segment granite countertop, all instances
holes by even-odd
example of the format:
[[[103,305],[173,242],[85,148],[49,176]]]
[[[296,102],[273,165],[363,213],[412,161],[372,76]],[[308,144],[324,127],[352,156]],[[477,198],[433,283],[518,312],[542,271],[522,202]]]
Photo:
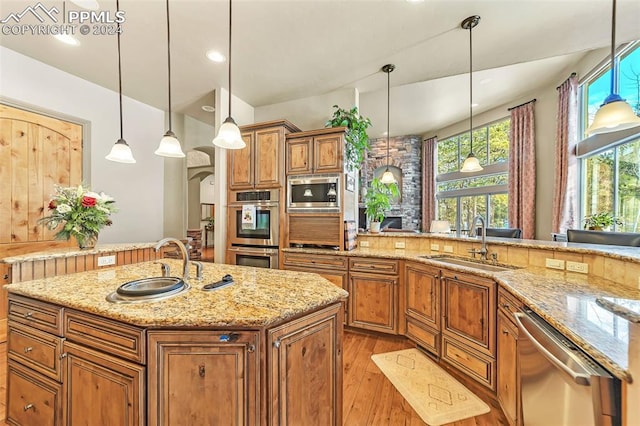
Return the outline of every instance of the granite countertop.
[[[160,275],[160,266],[152,262],[139,263],[24,282],[4,286],[12,294],[21,295],[91,313],[142,327],[260,327],[267,326],[339,301],[347,297],[349,293],[316,274],[288,271],[264,269],[222,264],[204,263],[203,280],[186,280],[192,287],[187,291],[165,300],[144,303],[125,304],[108,302],[105,297],[122,284],[136,279]],[[212,291],[201,291],[203,285],[220,280],[224,274],[232,274],[235,283]],[[173,271],[182,271],[182,261],[175,259],[162,259],[163,263],[168,263]],[[195,277],[195,267],[191,267],[191,275]]]
[[[405,250],[358,248],[349,252],[323,249],[305,248],[290,248],[283,251],[297,253],[376,257],[410,260],[461,272],[467,272],[493,279],[531,309],[586,352],[619,379],[631,382],[632,378],[629,369],[629,321],[623,317],[617,316],[618,312],[603,308],[596,300],[633,300],[635,306],[640,306],[640,291],[620,285],[612,281],[576,273],[537,267],[520,268],[498,272],[494,272],[438,262],[437,258],[442,255],[425,256],[423,252]]]
[[[633,323],[640,323],[640,300],[636,299],[630,299],[607,297],[600,297],[596,299],[596,303],[611,312]]]
[[[99,244],[95,247],[91,249],[80,249],[76,247],[56,248],[38,252],[34,252],[11,256],[0,259],[0,262],[10,264],[32,261],[80,256],[95,254],[109,253],[128,250],[153,248],[158,242],[142,242],[140,243],[125,243],[103,244]]]

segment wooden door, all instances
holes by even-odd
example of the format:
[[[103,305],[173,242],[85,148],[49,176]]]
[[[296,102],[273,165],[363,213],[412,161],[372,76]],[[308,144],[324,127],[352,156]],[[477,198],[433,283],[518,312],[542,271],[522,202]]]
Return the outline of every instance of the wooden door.
[[[340,309],[337,303],[320,311],[277,327],[268,332],[267,343],[270,353],[268,368],[268,393],[268,425],[342,426],[342,326],[339,316]]]
[[[252,189],[254,182],[253,150],[254,134],[253,132],[242,133],[242,138],[246,144],[245,148],[237,150],[227,150],[228,159],[227,163],[228,171],[228,185],[230,189]]]
[[[258,402],[260,381],[259,374],[259,333],[254,331],[231,332],[209,331],[150,331],[148,335],[149,347],[148,369],[149,425],[181,426],[234,425],[255,425],[260,423],[260,406]]]
[[[98,352],[70,342],[64,342],[67,364],[65,378],[63,382],[66,399],[65,407],[68,425],[132,425],[145,425],[146,412],[145,387],[145,367],[140,365]]]
[[[405,267],[406,309],[406,315],[427,324],[436,329],[439,329],[440,323],[440,273],[439,269],[408,262]]]
[[[37,221],[47,213],[48,202],[56,184],[64,186],[79,185],[82,181],[82,126],[53,118],[0,104],[0,183],[0,257],[46,249],[57,246],[69,245],[69,243],[53,242],[56,231],[51,231]]]
[[[358,273],[351,273],[349,280],[349,298],[350,304],[348,325],[393,334],[397,334],[397,300],[398,282],[397,278],[382,275]]]
[[[443,288],[442,292],[443,304],[443,333],[450,336],[479,351],[490,356],[495,356],[495,336],[496,296],[495,282],[470,275],[460,274],[450,271],[443,270]]]
[[[518,334],[517,327],[500,311],[497,317],[497,327],[498,331],[497,336],[497,398],[510,425],[519,425],[519,402],[517,342]]]
[[[278,188],[282,186],[281,178],[283,158],[282,142],[284,138],[284,134],[282,126],[255,131],[255,179],[254,183],[256,188]]]
[[[7,370],[7,397],[6,418],[7,424],[14,425],[63,426],[63,398],[62,385],[54,380],[47,378],[24,367],[20,364],[10,359]]]
[[[342,133],[337,135],[332,135],[318,136],[314,138],[314,147],[313,168],[316,173],[322,173],[335,172],[339,173],[343,172],[342,161],[343,142]]]
[[[312,140],[311,136],[306,138],[292,139],[286,140],[286,175],[309,174],[312,170]]]

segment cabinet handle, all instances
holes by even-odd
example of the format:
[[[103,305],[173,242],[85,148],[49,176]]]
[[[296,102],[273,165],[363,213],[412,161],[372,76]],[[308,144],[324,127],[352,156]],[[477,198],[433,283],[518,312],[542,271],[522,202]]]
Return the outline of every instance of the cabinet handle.
[[[63,353],[59,355],[60,360],[61,360],[67,357],[67,353]]]
[[[7,274],[6,273],[3,277],[4,281],[5,280],[9,279],[9,275]]]
[[[25,354],[31,352],[33,349],[33,347],[26,347],[25,346],[24,351]]]
[[[23,408],[24,411],[28,411],[29,409],[33,409],[34,405],[30,403],[30,404],[25,405]]]
[[[247,352],[249,353],[253,353],[255,350],[255,346],[254,344],[250,344],[247,348]]]
[[[33,317],[33,312],[27,312],[24,314],[24,318],[28,319],[32,319]]]
[[[273,342],[273,346],[276,348],[279,348],[281,344],[281,343],[280,339],[278,339]]]
[[[505,303],[501,305],[502,308],[510,311],[511,309],[510,305],[507,303]]]
[[[205,366],[206,365],[199,365],[199,376],[202,378],[204,378],[206,373]]]
[[[437,279],[439,278],[439,274],[437,274],[433,275],[434,278]]]
[[[508,335],[510,333],[505,329],[503,327],[502,332],[504,335]]]

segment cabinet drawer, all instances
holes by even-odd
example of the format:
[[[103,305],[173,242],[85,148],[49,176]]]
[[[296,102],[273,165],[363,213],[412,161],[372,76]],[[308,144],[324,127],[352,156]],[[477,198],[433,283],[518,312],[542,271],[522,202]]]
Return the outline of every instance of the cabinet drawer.
[[[498,293],[498,307],[499,311],[503,312],[506,317],[514,324],[516,324],[512,315],[516,312],[521,311],[524,305],[514,296],[506,290],[499,286]]]
[[[324,255],[301,253],[292,253],[284,252],[284,265],[291,266],[299,266],[317,268],[325,268],[347,270],[347,259],[343,256]]]
[[[439,347],[440,333],[421,323],[407,317],[406,330],[406,336],[435,355],[439,357]]]
[[[398,261],[396,260],[371,258],[351,258],[349,261],[349,268],[350,272],[358,271],[361,272],[368,272],[382,274],[397,275],[399,270]]]
[[[65,336],[68,340],[117,356],[143,364],[145,363],[145,330],[140,328],[80,312],[67,310],[64,314],[64,330]]]
[[[442,345],[442,359],[464,372],[472,378],[491,389],[495,391],[495,360],[473,351],[471,349],[460,343],[443,336]]]
[[[28,325],[33,328],[59,336],[62,336],[62,316],[63,308],[61,307],[31,299],[28,299],[12,295],[9,297],[8,316],[9,320]]]
[[[36,371],[57,381],[61,381],[62,377],[60,358],[62,351],[62,338],[46,333],[38,331],[17,323],[10,322],[8,334],[8,355],[10,359],[17,361]]]
[[[7,372],[7,415],[6,422],[10,425],[40,425],[55,426],[62,425],[62,385],[50,379],[31,372],[16,362],[9,360]]]

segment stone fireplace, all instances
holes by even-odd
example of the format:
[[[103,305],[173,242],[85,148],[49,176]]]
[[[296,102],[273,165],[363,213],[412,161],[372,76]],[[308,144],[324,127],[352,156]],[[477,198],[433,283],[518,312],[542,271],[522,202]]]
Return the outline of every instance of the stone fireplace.
[[[421,169],[422,157],[422,137],[415,135],[392,137],[389,142],[389,168],[397,179],[400,192],[400,198],[393,203],[387,217],[401,217],[402,228],[408,230],[420,230],[422,215],[421,209],[422,201],[422,173]],[[370,148],[367,153],[360,172],[360,186],[361,190],[360,207],[364,208],[362,201],[362,189],[367,187],[374,177],[380,177],[387,167],[387,138],[370,139]],[[359,223],[358,227],[365,228],[367,224]]]

